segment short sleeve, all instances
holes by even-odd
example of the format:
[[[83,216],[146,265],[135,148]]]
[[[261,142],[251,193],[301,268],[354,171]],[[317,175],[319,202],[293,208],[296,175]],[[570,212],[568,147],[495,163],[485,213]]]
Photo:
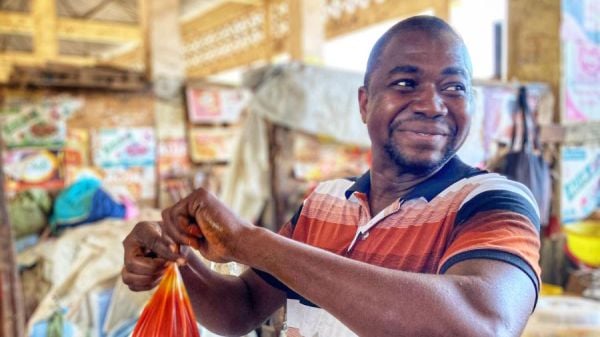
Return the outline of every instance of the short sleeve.
[[[440,262],[438,273],[444,273],[453,265],[459,262],[471,259],[490,259],[506,262],[522,270],[531,280],[537,294],[539,290],[541,280],[539,262],[540,241],[539,236],[539,215],[536,204],[528,189],[523,185],[504,179],[502,184],[484,185],[476,189],[468,196],[459,209],[456,218],[450,242]]]

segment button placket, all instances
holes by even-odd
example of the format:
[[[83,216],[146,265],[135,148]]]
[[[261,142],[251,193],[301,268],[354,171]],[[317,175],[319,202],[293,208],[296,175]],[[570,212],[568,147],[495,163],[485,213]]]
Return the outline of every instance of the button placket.
[[[363,224],[363,213],[364,209],[361,210],[359,217],[359,224],[356,231],[355,235],[350,245],[347,250],[346,255],[350,254],[352,250],[355,246],[360,237],[361,241],[366,239],[369,235],[370,229],[376,226],[379,222],[383,220],[387,217],[399,211],[400,211],[401,207],[405,200],[399,200],[397,204],[390,205],[368,221]]]

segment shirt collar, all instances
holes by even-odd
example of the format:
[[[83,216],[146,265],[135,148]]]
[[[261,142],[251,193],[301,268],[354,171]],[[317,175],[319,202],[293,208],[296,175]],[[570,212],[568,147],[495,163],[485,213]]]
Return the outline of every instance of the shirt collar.
[[[487,172],[472,167],[464,163],[455,155],[439,170],[431,177],[415,186],[410,192],[405,195],[402,199],[409,200],[422,197],[430,201],[441,192],[448,187],[461,179]],[[345,191],[345,195],[347,199],[355,192],[363,193],[368,195],[371,186],[370,177],[370,171],[367,171],[361,176],[357,178],[354,184]]]
[[[351,195],[355,192],[359,192],[368,195],[370,188],[371,184],[370,179],[370,170],[367,170],[363,175],[357,178],[355,178],[355,181],[353,185],[352,185],[345,191],[345,195],[346,199],[349,199]]]

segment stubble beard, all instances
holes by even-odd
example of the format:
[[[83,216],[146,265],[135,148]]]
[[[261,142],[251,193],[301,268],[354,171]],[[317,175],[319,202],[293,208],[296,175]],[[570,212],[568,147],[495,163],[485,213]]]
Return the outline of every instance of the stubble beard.
[[[431,161],[419,160],[410,156],[410,155],[403,152],[400,145],[395,143],[392,136],[394,130],[390,130],[387,142],[384,145],[384,149],[389,156],[401,172],[417,175],[427,175],[434,172],[446,163],[458,151],[455,149],[456,137],[450,135],[448,141],[443,149],[443,155],[441,159],[436,161]]]

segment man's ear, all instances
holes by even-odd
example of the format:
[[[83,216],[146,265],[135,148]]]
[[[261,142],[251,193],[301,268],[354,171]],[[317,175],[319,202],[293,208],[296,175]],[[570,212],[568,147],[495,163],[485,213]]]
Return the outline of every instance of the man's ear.
[[[365,86],[361,86],[358,90],[358,95],[359,107],[362,121],[366,124],[367,119],[367,115],[368,95],[367,89]]]

